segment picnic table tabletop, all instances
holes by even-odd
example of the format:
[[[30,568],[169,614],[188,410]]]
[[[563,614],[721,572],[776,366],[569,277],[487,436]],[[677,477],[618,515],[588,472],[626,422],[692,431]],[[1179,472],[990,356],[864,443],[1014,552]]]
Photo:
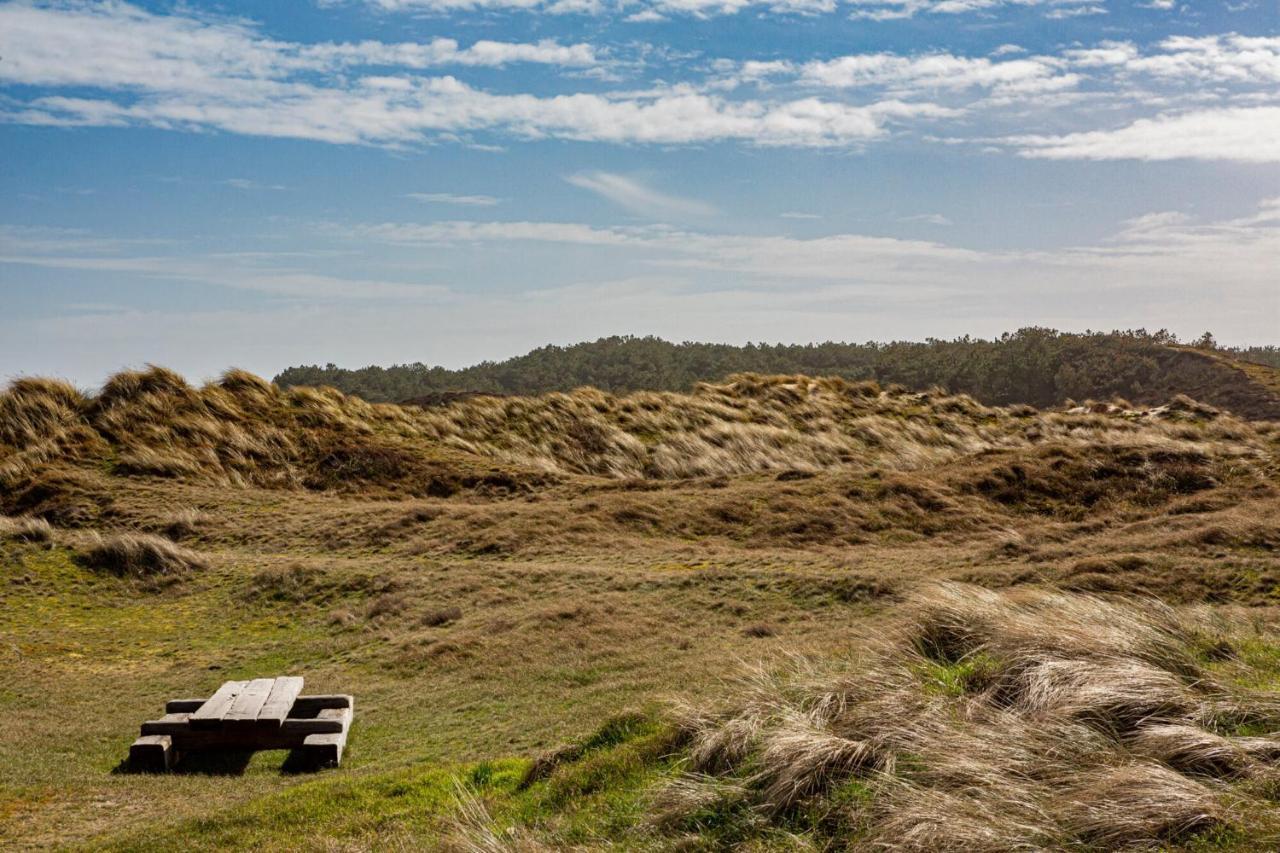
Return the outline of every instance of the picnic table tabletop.
[[[279,727],[284,721],[303,687],[304,678],[287,676],[276,678],[261,678],[248,681],[227,681],[189,717],[192,728],[216,728],[224,726],[258,725]]]

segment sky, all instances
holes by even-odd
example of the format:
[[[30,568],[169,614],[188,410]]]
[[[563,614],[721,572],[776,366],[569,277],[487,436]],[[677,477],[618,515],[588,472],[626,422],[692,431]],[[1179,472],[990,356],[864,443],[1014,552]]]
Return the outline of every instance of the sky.
[[[455,367],[618,333],[737,343],[987,337],[1033,324],[1064,329],[1166,328],[1188,339],[1209,329],[1224,344],[1280,343],[1280,7],[1275,0],[350,0],[122,2],[0,0],[0,377],[55,374],[90,388],[118,369],[157,362],[204,380],[234,365],[269,376],[290,365],[425,363]]]

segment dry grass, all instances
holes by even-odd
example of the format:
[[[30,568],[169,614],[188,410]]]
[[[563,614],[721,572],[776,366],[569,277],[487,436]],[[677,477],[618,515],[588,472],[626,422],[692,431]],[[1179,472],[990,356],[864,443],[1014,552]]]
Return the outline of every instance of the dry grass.
[[[298,604],[321,599],[326,581],[323,572],[311,565],[301,562],[292,562],[284,565],[271,565],[259,570],[252,576],[249,586],[249,597],[259,599]]]
[[[158,525],[158,531],[166,537],[175,541],[190,538],[200,533],[202,529],[208,527],[212,519],[209,514],[195,508],[186,508],[172,513],[161,519]]]
[[[41,518],[11,518],[4,516],[0,516],[0,537],[5,537],[23,542],[48,544],[53,542],[55,537],[54,528],[45,520]]]
[[[132,533],[112,534],[104,536],[94,533],[81,558],[84,564],[93,569],[122,577],[142,578],[173,577],[207,567],[207,559],[199,553],[176,544],[170,540],[150,534]]]
[[[549,853],[554,850],[579,849],[563,845],[550,846],[523,830],[512,827],[500,827],[490,814],[484,803],[461,783],[455,785],[452,818],[439,849],[451,853]]]
[[[447,606],[427,611],[420,617],[418,624],[424,627],[438,627],[451,624],[461,619],[463,615],[462,609],[457,606]]]
[[[45,467],[35,473],[24,476],[0,491],[0,510],[8,513],[42,518],[57,526],[74,528],[94,525],[108,512],[113,500],[109,487],[103,482],[104,478],[83,468]]]
[[[117,474],[319,489],[417,488],[422,494],[446,496],[462,489],[526,490],[552,476],[590,475],[621,479],[669,480],[771,471],[797,477],[835,467],[874,465],[883,470],[915,470],[978,453],[1056,443],[1072,447],[1093,446],[1160,459],[1160,476],[1182,490],[1206,481],[1207,452],[1234,460],[1259,457],[1268,445],[1262,429],[1182,399],[1148,412],[1096,406],[1055,414],[985,407],[965,396],[918,393],[831,378],[738,375],[721,384],[700,384],[689,394],[642,392],[620,397],[589,389],[529,398],[472,397],[435,410],[370,404],[330,389],[298,388],[285,391],[240,370],[196,390],[171,371],[155,367],[114,376],[92,399],[54,380],[19,380],[0,396],[0,481],[13,484],[50,463],[103,458]],[[485,472],[485,459],[502,466]]]
[[[1122,603],[1040,590],[1002,593],[945,583],[928,589],[909,601],[898,634],[863,662],[819,665],[800,661],[782,674],[757,673],[746,686],[746,699],[725,712],[685,711],[691,773],[664,799],[664,825],[681,827],[679,801],[690,815],[723,793],[720,780],[759,813],[781,817],[820,810],[824,821],[872,846],[898,850],[1004,850],[1088,846],[1117,849],[1181,843],[1206,830],[1224,827],[1246,810],[1267,814],[1273,806],[1226,787],[1230,781],[1270,775],[1280,748],[1280,697],[1230,689],[1205,666],[1206,654],[1230,656],[1230,641],[1218,626],[1152,602]],[[1278,735],[1243,737],[1222,729],[1221,720],[1246,718]]]

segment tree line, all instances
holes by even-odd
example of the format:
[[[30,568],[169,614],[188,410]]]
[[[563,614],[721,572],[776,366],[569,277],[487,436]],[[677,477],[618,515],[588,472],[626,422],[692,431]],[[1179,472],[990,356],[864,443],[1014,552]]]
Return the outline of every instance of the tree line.
[[[290,367],[274,378],[280,386],[327,385],[374,402],[399,402],[452,392],[481,392],[518,395],[563,391],[587,385],[618,394],[638,390],[687,390],[696,382],[717,380],[734,373],[834,375],[853,380],[869,379],[916,388],[941,387],[953,393],[966,392],[989,404],[1028,403],[1043,407],[1069,399],[1141,398],[1146,392],[1168,386],[1169,372],[1185,354],[1175,336],[1164,330],[1068,333],[1031,326],[989,341],[966,336],[951,340],[929,339],[922,342],[774,344],[671,343],[656,337],[615,336],[568,346],[549,345],[501,362],[487,361],[457,371],[419,363],[345,370],[333,364]],[[1208,333],[1187,345],[1280,368],[1280,347],[1219,348]]]

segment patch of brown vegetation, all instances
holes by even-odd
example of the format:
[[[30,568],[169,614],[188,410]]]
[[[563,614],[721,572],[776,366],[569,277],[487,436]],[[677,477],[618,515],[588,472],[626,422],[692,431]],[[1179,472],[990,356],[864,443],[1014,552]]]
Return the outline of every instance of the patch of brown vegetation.
[[[462,491],[496,495],[526,494],[568,476],[669,480],[773,472],[784,481],[800,481],[816,472],[852,466],[901,471],[920,470],[982,452],[1025,449],[1045,443],[1088,455],[1138,453],[1183,491],[1200,482],[1204,445],[1229,441],[1237,455],[1257,452],[1259,429],[1181,400],[1147,414],[1126,410],[1028,415],[1025,409],[986,408],[965,395],[915,394],[898,387],[796,376],[735,376],[721,384],[700,384],[689,394],[642,392],[620,397],[589,389],[534,398],[472,397],[432,410],[369,404],[331,389],[296,388],[286,391],[238,370],[198,390],[162,367],[115,375],[94,398],[52,381],[20,380],[0,397],[0,473],[10,483],[53,462],[96,460],[117,475],[208,480],[220,483],[355,491],[384,490],[444,498]]]
[[[109,487],[98,474],[81,468],[50,467],[16,478],[7,489],[0,489],[0,510],[13,514],[22,514],[42,518],[60,527],[87,527],[96,524],[111,511],[113,500]]]
[[[1211,489],[1218,484],[1214,462],[1208,454],[1200,450],[1165,447],[1110,445],[1068,445],[1056,444],[1025,452],[1005,452],[1003,461],[993,461],[962,484],[962,488],[1019,511],[1078,518],[1089,512],[1114,510],[1121,502],[1148,508],[1163,505],[1174,498]]]

